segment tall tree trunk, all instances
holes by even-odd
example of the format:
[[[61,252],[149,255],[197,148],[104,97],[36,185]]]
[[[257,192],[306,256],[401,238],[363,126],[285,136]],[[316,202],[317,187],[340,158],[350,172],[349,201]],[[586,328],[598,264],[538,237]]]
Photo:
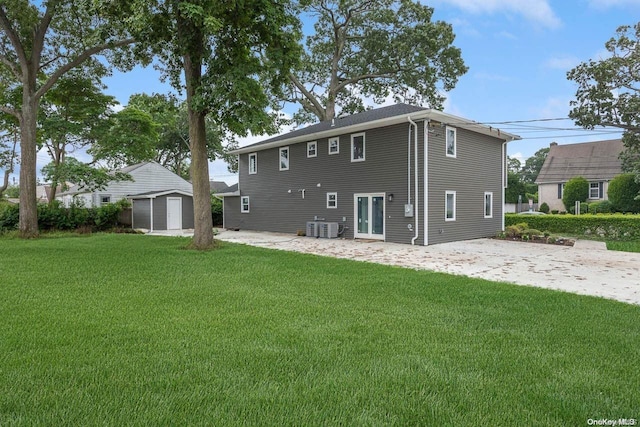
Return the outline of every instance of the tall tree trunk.
[[[191,154],[191,176],[193,188],[194,216],[194,228],[193,247],[197,249],[210,249],[213,245],[213,226],[211,210],[208,161],[206,142],[205,112],[194,111],[192,102],[195,94],[201,83],[201,57],[194,57],[187,54],[184,59],[185,79],[187,90],[187,97],[189,128],[189,135]]]
[[[19,229],[21,237],[26,238],[38,237],[37,207],[36,184],[36,157],[37,151],[36,147],[37,109],[37,100],[33,88],[26,84],[23,88],[23,99],[20,123],[21,137],[20,146],[21,150],[20,187]]]

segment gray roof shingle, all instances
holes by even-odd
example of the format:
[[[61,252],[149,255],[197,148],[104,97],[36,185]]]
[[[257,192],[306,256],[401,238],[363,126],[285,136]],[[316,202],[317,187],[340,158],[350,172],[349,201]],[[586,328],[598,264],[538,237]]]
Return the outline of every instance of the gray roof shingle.
[[[566,182],[572,178],[579,176],[591,181],[598,180],[609,180],[622,173],[621,164],[619,157],[624,148],[621,139],[561,145],[552,145],[545,161],[536,180],[537,184]]]

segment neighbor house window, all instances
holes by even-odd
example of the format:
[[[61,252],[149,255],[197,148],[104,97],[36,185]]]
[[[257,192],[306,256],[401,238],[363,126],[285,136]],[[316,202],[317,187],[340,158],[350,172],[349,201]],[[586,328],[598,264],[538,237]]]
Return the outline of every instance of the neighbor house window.
[[[365,161],[365,134],[363,133],[351,135],[351,162],[361,161]]]
[[[317,142],[315,141],[311,142],[308,142],[307,145],[307,157],[309,158],[313,157],[317,157]]]
[[[446,127],[446,157],[456,157],[457,148],[456,147],[456,129],[451,127]]]
[[[279,170],[282,171],[289,170],[289,147],[281,147],[279,151],[280,155],[279,156],[280,161],[279,164]]]
[[[101,195],[100,197],[100,201],[101,205],[111,203],[111,197],[108,195]]]
[[[445,221],[455,221],[456,217],[456,191],[445,191]]]
[[[249,155],[249,174],[257,174],[257,153],[252,153],[250,154]]]
[[[563,195],[564,187],[564,183],[558,183],[557,186],[557,197],[558,199],[562,199]]]
[[[493,193],[491,192],[485,192],[484,195],[484,218],[491,218],[493,217],[492,213],[493,197]]]
[[[339,137],[328,138],[328,154],[330,155],[339,153]]]
[[[249,213],[250,211],[250,201],[249,196],[244,196],[242,197],[241,198],[241,213]]]
[[[601,193],[601,183],[599,182],[593,182],[595,183],[590,183],[589,196],[590,199],[597,199],[602,198]]]
[[[337,208],[337,193],[335,192],[330,192],[328,193],[327,194],[327,209],[333,209]]]

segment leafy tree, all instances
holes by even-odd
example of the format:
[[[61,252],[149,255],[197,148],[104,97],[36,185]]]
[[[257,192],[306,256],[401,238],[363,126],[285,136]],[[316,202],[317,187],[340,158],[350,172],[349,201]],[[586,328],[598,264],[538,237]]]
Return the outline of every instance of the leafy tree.
[[[625,212],[640,213],[640,183],[636,182],[633,174],[621,174],[611,180],[607,192],[609,200],[616,211]]]
[[[330,120],[336,116],[338,106],[344,115],[364,110],[363,97],[371,97],[378,104],[393,93],[395,100],[411,103],[425,103],[436,109],[441,107],[444,100],[442,92],[453,89],[459,77],[467,71],[458,49],[452,45],[455,37],[451,25],[441,21],[432,22],[434,9],[412,0],[301,0],[301,13],[315,16],[314,34],[307,37],[305,51],[299,67],[291,76],[291,92],[288,100],[301,104],[302,108],[294,118],[298,123]]]
[[[516,173],[509,171],[507,177],[507,187],[505,191],[505,201],[508,203],[517,203],[520,195],[525,199],[527,190],[525,184],[521,181],[520,177]]]
[[[593,129],[598,126],[608,126],[623,129],[623,142],[626,150],[621,155],[624,170],[635,174],[636,181],[640,183],[640,36],[640,21],[632,26],[622,26],[617,29],[615,36],[604,44],[611,57],[597,61],[591,60],[581,64],[568,72],[568,79],[577,82],[576,99],[570,103],[573,107],[569,115],[579,125],[587,129]]]
[[[92,56],[100,53],[110,55],[118,48],[132,44],[134,40],[127,34],[122,23],[132,14],[127,8],[131,6],[130,2],[119,1],[47,0],[43,1],[3,0],[0,4],[0,92],[18,90],[22,93],[18,103],[1,103],[0,111],[13,115],[20,122],[20,146],[21,159],[20,178],[20,232],[23,237],[31,237],[38,234],[36,201],[36,162],[37,142],[36,135],[38,111],[41,99],[63,75],[83,64],[99,68],[103,67],[99,62],[92,60]]]
[[[589,192],[589,183],[585,178],[581,177],[574,177],[566,183],[564,188],[562,201],[567,211],[571,211],[574,207],[576,201],[584,202],[587,200]]]
[[[186,96],[191,158],[191,173],[194,195],[194,229],[193,248],[206,249],[213,246],[213,231],[209,189],[208,152],[206,133],[206,117],[210,117],[223,133],[246,135],[249,130],[254,133],[275,132],[274,116],[265,111],[274,98],[283,98],[282,89],[298,57],[299,22],[287,2],[254,0],[220,2],[212,0],[187,0],[161,1],[137,0],[130,2],[136,11],[135,24],[136,36],[150,46],[164,67],[165,74],[177,90],[186,89]]]
[[[95,161],[106,161],[107,165],[113,169],[120,168],[124,166],[154,159],[158,138],[158,124],[154,122],[150,114],[133,107],[128,107],[110,116],[104,131],[97,135],[94,143],[88,151],[93,157]]]
[[[542,167],[551,148],[543,148],[535,152],[533,156],[529,157],[525,162],[525,164],[522,168],[520,174],[522,181],[529,184],[533,184],[537,178]]]
[[[134,179],[128,174],[117,171],[111,172],[105,169],[92,167],[91,165],[81,162],[72,157],[67,157],[65,162],[55,166],[53,162],[46,165],[42,168],[42,173],[44,178],[52,182],[59,182],[61,183],[72,182],[78,186],[80,190],[84,190],[90,192],[103,190],[111,181],[131,181]]]
[[[516,158],[514,158],[507,156],[507,161],[508,171],[517,174],[521,171],[522,167],[522,164],[520,160]]]
[[[68,152],[87,145],[101,133],[100,129],[104,127],[111,107],[116,104],[115,98],[102,93],[95,75],[91,78],[71,71],[67,76],[61,77],[57,82],[43,97],[39,116],[41,145],[45,147],[52,161],[52,167],[61,167]],[[59,174],[53,173],[51,184],[50,204],[54,201],[59,182],[55,179]]]
[[[11,116],[2,114],[0,118],[0,124],[4,129],[0,131],[3,134],[0,134],[0,171],[3,171],[3,177],[2,182],[0,185],[0,199],[9,186],[9,180],[11,173],[13,173],[18,156],[16,150],[19,138],[19,130],[15,119]]]

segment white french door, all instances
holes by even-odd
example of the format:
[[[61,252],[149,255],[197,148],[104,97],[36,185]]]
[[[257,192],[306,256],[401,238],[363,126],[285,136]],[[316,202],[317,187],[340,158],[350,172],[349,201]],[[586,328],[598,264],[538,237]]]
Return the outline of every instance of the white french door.
[[[354,194],[354,238],[364,238],[384,240],[385,236],[384,206],[385,202],[385,193],[368,193],[364,194]]]

